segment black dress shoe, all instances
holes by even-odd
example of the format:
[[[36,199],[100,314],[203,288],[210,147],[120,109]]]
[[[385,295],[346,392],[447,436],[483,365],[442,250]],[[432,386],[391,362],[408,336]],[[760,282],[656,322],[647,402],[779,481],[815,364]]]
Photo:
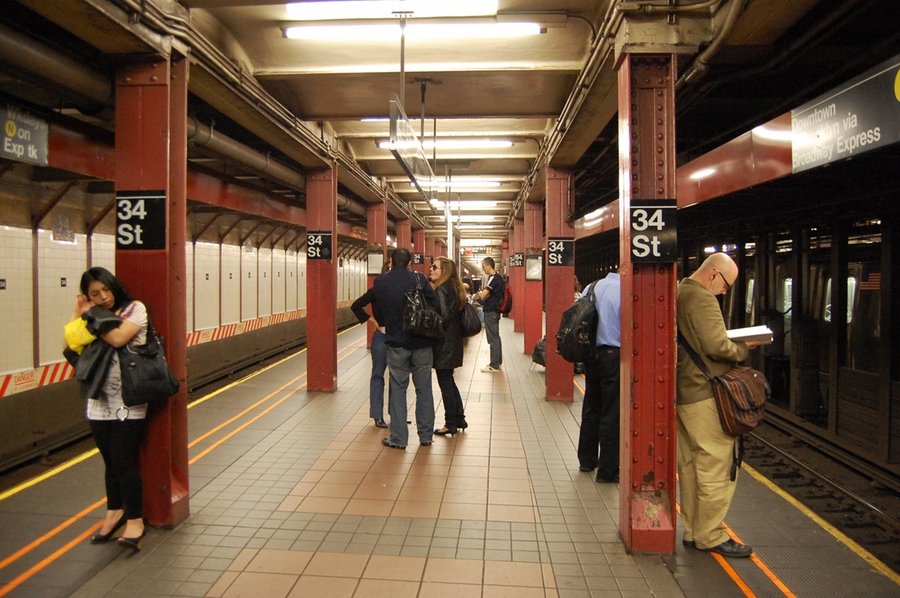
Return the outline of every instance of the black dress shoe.
[[[692,549],[696,548],[695,541],[691,540],[683,540],[683,546],[687,548],[692,548]]]
[[[457,429],[455,428],[445,426],[444,428],[440,429],[435,429],[433,433],[436,435],[446,436],[447,435],[453,435],[457,433]]]
[[[120,537],[118,540],[118,544],[120,547],[128,549],[129,548],[133,550],[133,552],[139,552],[142,547],[142,543],[143,539],[146,535],[147,531],[146,526],[143,531],[139,537],[133,538]]]
[[[589,472],[593,471],[596,467],[582,465],[580,466],[579,467],[579,471],[582,472]]]
[[[741,544],[731,539],[730,539],[714,547],[707,549],[700,549],[705,551],[719,554],[725,557],[736,558],[744,558],[748,557],[753,553],[753,549],[747,545]]]
[[[613,478],[605,478],[598,475],[594,480],[598,483],[619,483],[619,477],[617,476]]]
[[[383,418],[374,418],[374,422],[376,426],[376,427],[383,428],[387,428],[388,426]]]
[[[382,438],[382,444],[387,447],[398,449],[405,449],[406,447],[404,446],[392,444],[389,439],[390,438]]]
[[[110,532],[106,534],[102,534],[98,533],[91,537],[91,544],[96,544],[109,542],[116,531],[127,523],[127,517],[124,513],[118,521],[114,526]]]
[[[422,446],[430,446],[432,445],[432,441],[421,441],[420,444]]]

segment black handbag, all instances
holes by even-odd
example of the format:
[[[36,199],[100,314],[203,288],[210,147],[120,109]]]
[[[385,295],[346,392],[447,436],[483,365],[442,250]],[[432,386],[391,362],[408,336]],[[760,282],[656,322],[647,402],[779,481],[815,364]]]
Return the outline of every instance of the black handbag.
[[[472,303],[466,303],[462,311],[462,329],[464,337],[471,337],[481,332],[482,326],[478,316],[477,310]]]
[[[419,274],[413,273],[416,283],[416,288],[406,291],[406,303],[403,315],[403,332],[408,334],[432,338],[440,338],[444,334],[442,318],[438,312],[434,310],[425,297],[423,289],[419,282]]]
[[[149,403],[162,403],[179,390],[179,383],[169,367],[164,354],[162,337],[154,330],[148,318],[147,342],[142,345],[135,345],[131,342],[118,349],[118,354],[121,371],[123,403],[129,407]]]

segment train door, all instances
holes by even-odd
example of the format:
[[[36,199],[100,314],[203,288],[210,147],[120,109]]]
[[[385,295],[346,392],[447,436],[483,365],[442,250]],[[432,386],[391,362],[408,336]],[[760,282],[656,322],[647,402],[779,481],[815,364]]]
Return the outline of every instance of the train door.
[[[787,410],[790,404],[790,381],[792,338],[793,302],[792,298],[793,286],[793,266],[789,253],[776,253],[774,257],[775,261],[774,299],[770,313],[765,315],[765,323],[773,332],[773,343],[766,348],[767,375],[772,391],[772,402]]]

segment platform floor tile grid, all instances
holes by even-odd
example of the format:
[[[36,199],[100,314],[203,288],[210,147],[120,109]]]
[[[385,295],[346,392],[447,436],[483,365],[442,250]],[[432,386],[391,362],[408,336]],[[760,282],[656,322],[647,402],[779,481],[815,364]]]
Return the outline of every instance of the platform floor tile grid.
[[[406,450],[389,449],[379,444],[386,431],[373,427],[367,404],[370,361],[365,351],[356,351],[340,364],[339,390],[332,394],[299,391],[192,464],[192,516],[172,531],[152,530],[143,552],[118,557],[73,594],[76,598],[176,596],[238,597],[242,596],[427,597],[450,596],[573,598],[655,596],[663,598],[685,595],[660,557],[627,555],[617,533],[618,491],[615,485],[600,485],[573,465],[580,404],[551,404],[543,399],[543,375],[521,351],[522,335],[512,332],[512,321],[503,319],[501,329],[505,348],[502,373],[480,373],[489,353],[483,335],[469,341],[464,366],[455,372],[471,427],[453,437],[436,437],[428,448],[412,441]],[[235,412],[274,385],[266,382],[229,391]],[[211,410],[191,411],[191,429],[206,430],[215,417]],[[435,382],[436,428],[443,422],[439,391]],[[200,444],[193,448],[192,459],[204,450]],[[291,374],[280,373],[283,383],[291,382]]]

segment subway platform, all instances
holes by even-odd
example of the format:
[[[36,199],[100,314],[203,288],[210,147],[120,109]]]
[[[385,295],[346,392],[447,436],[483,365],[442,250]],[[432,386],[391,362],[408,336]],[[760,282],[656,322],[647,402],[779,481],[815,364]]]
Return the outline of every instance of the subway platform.
[[[581,390],[571,404],[544,401],[543,370],[522,353],[523,337],[503,318],[504,366],[499,374],[482,373],[489,351],[483,334],[469,340],[463,367],[455,371],[470,428],[452,437],[435,437],[433,446],[419,446],[414,432],[406,451],[381,446],[386,430],[376,428],[368,415],[369,360],[363,327],[354,327],[338,336],[339,384],[335,393],[306,392],[306,352],[298,353],[192,403],[189,410],[191,516],[171,530],[151,529],[139,553],[88,543],[104,512],[102,461],[91,452],[0,495],[0,597],[143,598],[185,596],[225,598],[440,598],[547,598],[805,596],[900,596],[900,577],[796,504],[789,501],[755,472],[744,469],[727,523],[735,536],[757,549],[752,559],[730,560],[682,547],[680,531],[675,555],[629,555],[618,536],[618,487],[594,482],[592,474],[579,473],[575,456],[581,408]],[[435,382],[436,427],[444,423],[439,391]]]

